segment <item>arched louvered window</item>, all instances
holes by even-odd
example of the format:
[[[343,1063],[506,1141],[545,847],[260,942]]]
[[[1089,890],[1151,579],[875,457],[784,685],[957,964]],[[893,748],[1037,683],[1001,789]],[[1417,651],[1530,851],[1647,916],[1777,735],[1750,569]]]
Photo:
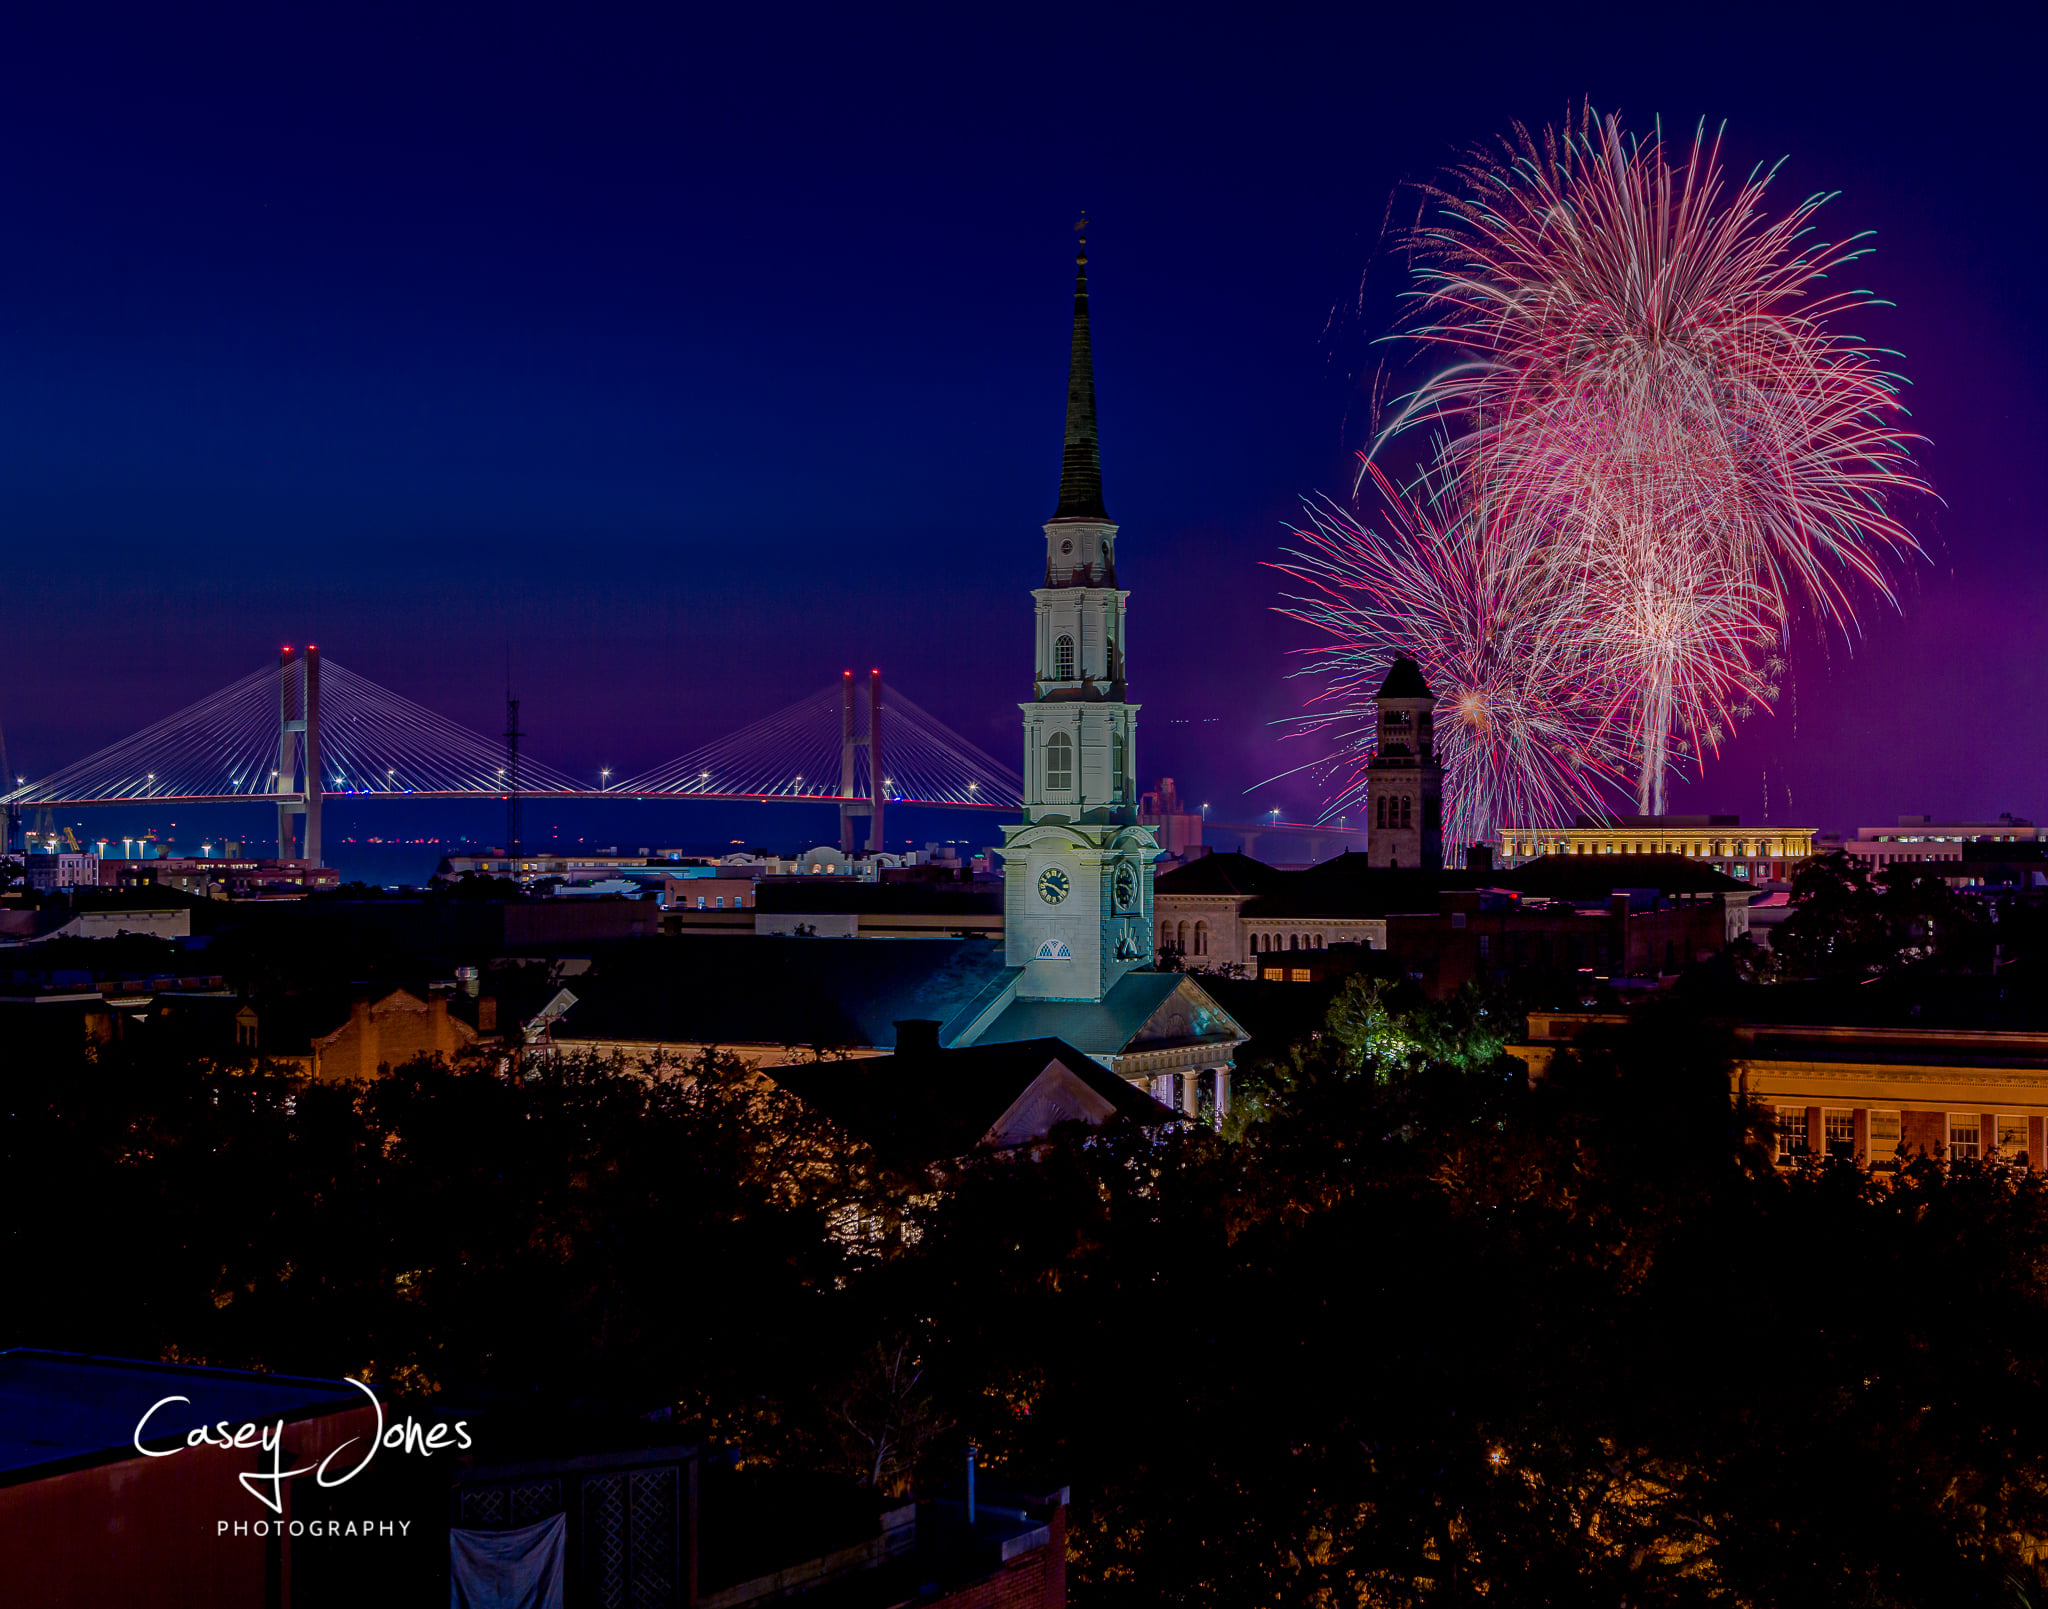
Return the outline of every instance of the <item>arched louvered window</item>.
[[[1045,787],[1049,792],[1070,790],[1073,785],[1073,748],[1071,738],[1065,733],[1054,733],[1047,740],[1044,753],[1045,761]]]
[[[1056,641],[1054,655],[1054,675],[1056,680],[1068,681],[1076,678],[1076,656],[1074,638],[1063,634]]]
[[[1112,745],[1113,761],[1113,798],[1120,803],[1126,801],[1129,769],[1128,754],[1128,740],[1124,731],[1120,728],[1114,732]]]

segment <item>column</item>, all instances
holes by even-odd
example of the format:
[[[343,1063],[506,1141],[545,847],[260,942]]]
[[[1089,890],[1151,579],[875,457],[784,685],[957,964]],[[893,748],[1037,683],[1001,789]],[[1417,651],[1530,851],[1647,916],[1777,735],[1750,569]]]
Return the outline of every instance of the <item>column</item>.
[[[2044,1168],[2044,1140],[2048,1140],[2048,1134],[2044,1134],[2044,1125],[2048,1125],[2048,1120],[2038,1116],[2028,1118],[2028,1146],[2029,1172],[2040,1173]]]
[[[1222,1130],[1229,1107],[1231,1064],[1222,1064],[1215,1069],[1215,1122],[1218,1132]],[[2033,1155],[2038,1159],[2040,1146],[2036,1140]],[[2036,1125],[2041,1124],[2042,1119],[2033,1119]],[[2035,1165],[2039,1168],[2038,1160]]]
[[[1869,1108],[1853,1108],[1852,1112],[1855,1160],[1859,1166],[1867,1168],[1871,1164]]]
[[[1193,1119],[1198,1113],[1199,1085],[1199,1072],[1191,1068],[1179,1076],[1180,1084],[1180,1103],[1183,1114]]]
[[[1996,1114],[1983,1112],[1980,1116],[1980,1142],[1979,1155],[1981,1159],[1988,1160],[1993,1157],[1997,1139],[1996,1122]]]
[[[1809,1105],[1806,1109],[1806,1134],[1808,1155],[1816,1157],[1825,1157],[1826,1153],[1822,1107]]]

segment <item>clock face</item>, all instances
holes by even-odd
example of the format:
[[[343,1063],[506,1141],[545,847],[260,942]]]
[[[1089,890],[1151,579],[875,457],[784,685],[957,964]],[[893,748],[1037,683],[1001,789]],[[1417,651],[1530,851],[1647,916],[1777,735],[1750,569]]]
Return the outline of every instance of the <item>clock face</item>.
[[[1047,904],[1056,905],[1066,900],[1071,888],[1071,881],[1068,873],[1060,867],[1049,867],[1040,874],[1037,886],[1040,897]]]
[[[1128,911],[1136,907],[1138,890],[1138,879],[1135,867],[1126,862],[1117,867],[1114,876],[1114,891],[1119,909]]]

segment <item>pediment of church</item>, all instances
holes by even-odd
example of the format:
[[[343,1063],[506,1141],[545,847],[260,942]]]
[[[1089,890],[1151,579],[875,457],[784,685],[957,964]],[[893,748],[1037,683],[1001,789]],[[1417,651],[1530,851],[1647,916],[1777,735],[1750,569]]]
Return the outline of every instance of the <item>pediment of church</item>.
[[[1161,1000],[1123,1048],[1133,1052],[1193,1042],[1226,1040],[1239,1043],[1249,1037],[1243,1028],[1191,977],[1182,976],[1174,989]]]

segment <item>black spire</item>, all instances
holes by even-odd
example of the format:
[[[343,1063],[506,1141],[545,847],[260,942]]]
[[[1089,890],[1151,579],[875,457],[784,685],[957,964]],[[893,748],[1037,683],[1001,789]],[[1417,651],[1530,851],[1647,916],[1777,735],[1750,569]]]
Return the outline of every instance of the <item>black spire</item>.
[[[1107,519],[1102,493],[1089,327],[1084,216],[1079,227],[1083,232],[1078,255],[1067,413],[1059,498],[1053,519]]]

